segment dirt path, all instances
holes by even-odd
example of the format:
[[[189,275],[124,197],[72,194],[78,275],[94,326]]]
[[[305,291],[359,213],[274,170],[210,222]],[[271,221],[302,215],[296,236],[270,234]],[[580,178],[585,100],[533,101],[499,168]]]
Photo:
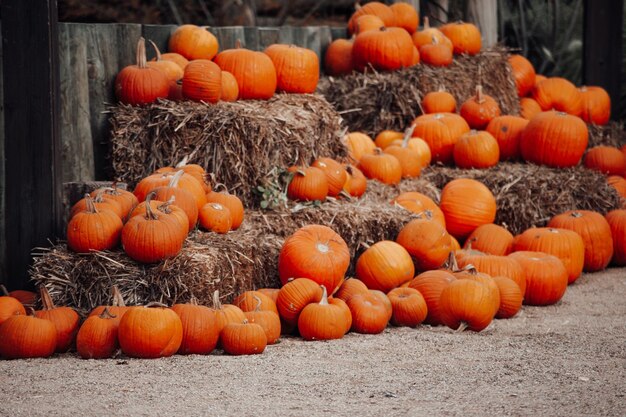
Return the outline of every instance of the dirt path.
[[[626,415],[626,268],[582,276],[558,305],[544,308],[526,307],[515,319],[496,322],[484,332],[456,334],[445,328],[387,329],[383,335],[369,336],[350,334],[340,341],[307,343],[295,338],[285,339],[262,355],[253,357],[232,357],[221,355],[181,357],[153,360],[126,360],[86,361],[69,354],[45,360],[0,361],[0,416],[126,415],[139,416],[191,415],[284,416],[340,416],[495,415],[541,415],[560,416],[583,415]]]

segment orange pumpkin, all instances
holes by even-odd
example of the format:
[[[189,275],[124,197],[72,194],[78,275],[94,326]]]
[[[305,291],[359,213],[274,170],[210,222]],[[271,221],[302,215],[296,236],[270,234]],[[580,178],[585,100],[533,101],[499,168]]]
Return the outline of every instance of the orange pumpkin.
[[[536,73],[533,65],[523,55],[514,54],[509,57],[508,61],[511,67],[519,98],[525,97],[533,88],[535,84],[535,79]]]
[[[610,227],[613,241],[614,252],[612,259],[613,264],[620,266],[626,266],[626,210],[613,210],[605,216]]]
[[[427,196],[418,192],[406,192],[397,196],[391,203],[402,207],[416,214],[421,218],[430,219],[438,223],[445,228],[445,216],[437,204]]]
[[[385,26],[383,21],[378,16],[372,15],[360,15],[354,22],[355,31],[354,34],[358,34],[366,31],[373,30],[377,30]]]
[[[492,119],[500,115],[500,109],[498,103],[490,96],[483,93],[482,86],[478,85],[476,88],[476,95],[470,98],[463,103],[460,109],[460,114],[467,122],[471,128],[481,130],[486,128],[486,127]]]
[[[352,160],[358,163],[362,157],[367,154],[374,154],[375,152],[376,146],[373,140],[367,135],[363,133],[359,132],[353,132],[346,135],[343,140],[348,150],[349,155]]]
[[[229,208],[219,203],[212,202],[204,205],[198,213],[199,226],[206,230],[221,234],[227,234],[232,228],[232,216]]]
[[[440,113],[455,113],[457,104],[453,95],[443,89],[435,92],[431,92],[425,95],[421,103],[422,108],[425,114]]]
[[[360,280],[355,278],[350,278],[345,280],[337,291],[333,296],[346,302],[353,296],[360,293],[367,293],[368,289],[366,285]]]
[[[403,132],[392,130],[382,130],[376,137],[374,141],[375,145],[380,149],[384,150],[393,143],[396,139],[402,140],[404,136]]]
[[[279,293],[277,298],[276,305],[282,320],[289,324],[294,325],[298,323],[298,319],[301,312],[309,303],[318,303],[321,299],[323,294],[323,290],[317,282],[307,278],[297,278],[284,284]]]
[[[364,71],[370,64],[375,70],[389,71],[412,66],[413,57],[413,43],[410,36],[405,30],[395,27],[383,27],[378,30],[374,30],[363,32],[357,35],[355,39],[352,51],[352,57],[355,69],[359,71]]]
[[[312,166],[321,169],[324,173],[326,177],[328,185],[328,195],[334,197],[338,196],[343,189],[347,178],[347,173],[343,166],[338,162],[331,158],[319,158],[313,162]]]
[[[185,57],[178,53],[172,52],[168,52],[170,53],[164,53],[160,54],[160,59],[170,61],[175,63],[183,70],[189,62]],[[156,57],[151,60],[153,61],[157,61],[157,57]]]
[[[409,141],[411,138],[412,128],[408,128],[405,136],[401,142],[393,144],[384,149],[384,153],[394,156],[400,163],[402,174],[402,178],[414,178],[419,176],[423,165],[423,155],[419,151],[408,146]]]
[[[37,318],[33,315],[13,315],[0,325],[0,356],[7,359],[50,357],[54,352],[57,345],[57,333],[54,324],[49,320]]]
[[[2,295],[0,298],[0,325],[5,321],[12,316],[17,315],[25,315],[26,311],[24,307],[20,301],[13,297],[7,295]],[[0,285],[0,289],[3,294],[8,294],[5,287],[2,285]]]
[[[197,59],[189,63],[185,69],[182,84],[182,93],[185,98],[197,101],[201,101],[209,103],[215,103],[220,100],[222,88],[222,71],[214,62],[204,59]]]
[[[177,53],[189,60],[194,60],[203,59],[210,60],[214,58],[217,53],[219,47],[217,39],[213,34],[209,32],[204,28],[189,24],[178,27],[170,37],[169,42],[169,51]]]
[[[384,25],[389,27],[396,26],[396,19],[393,10],[388,6],[382,3],[376,1],[372,1],[362,6],[357,4],[356,10],[351,17],[348,23],[348,32],[351,34],[357,32],[356,22],[359,17],[363,15],[374,15],[378,17],[383,21]]]
[[[582,93],[569,81],[563,78],[553,77],[545,80],[536,85],[533,91],[532,96],[544,111],[550,110],[554,110],[567,113],[576,116],[582,115],[583,105]]]
[[[230,230],[237,230],[243,222],[245,213],[243,204],[237,196],[229,193],[227,189],[220,192],[212,191],[206,194],[207,203],[217,203],[222,205],[223,207],[228,208],[231,220],[231,225]]]
[[[321,169],[314,167],[292,167],[288,170],[294,174],[288,186],[287,191],[287,195],[290,199],[306,201],[323,201],[325,200],[329,190],[327,177]]]
[[[118,330],[120,318],[110,313],[106,306],[101,314],[97,315],[90,315],[80,327],[76,339],[76,348],[79,355],[85,359],[100,359],[112,357],[119,345],[118,340]]]
[[[541,106],[533,98],[525,97],[520,100],[520,116],[527,120],[531,120],[533,117],[542,112]]]
[[[185,189],[178,186],[180,179],[184,173],[184,171],[178,171],[171,179],[171,180],[167,186],[158,187],[153,190],[155,199],[161,201],[167,201],[173,198],[174,200],[174,204],[183,210],[187,216],[188,220],[188,229],[192,231],[195,227],[198,220],[198,215],[199,213],[197,203],[193,195]]]
[[[461,178],[450,181],[443,189],[441,194],[440,207],[445,216],[447,229],[450,234],[458,238],[463,239],[470,235],[478,226],[485,224],[491,223],[495,220],[496,212],[496,202],[495,198],[489,189],[483,184],[475,180]]]
[[[568,273],[560,259],[552,255],[546,254],[542,252],[521,251],[511,253],[509,256],[519,262],[525,272],[526,280],[526,289],[524,295],[524,304],[541,306],[554,304],[560,300],[566,291],[568,279]]]
[[[523,300],[523,295],[518,285],[514,281],[509,278],[501,276],[491,277],[498,287],[500,299],[500,304],[495,318],[503,319],[512,318],[518,313],[521,308]]]
[[[150,42],[155,50],[156,56],[155,60],[146,63],[148,67],[155,68],[163,72],[167,77],[170,83],[175,82],[179,80],[183,77],[184,72],[180,65],[175,62],[171,60],[163,60],[159,49],[153,41]]]
[[[409,34],[413,34],[416,30],[418,26],[419,20],[419,15],[416,9],[410,4],[402,2],[396,2],[389,6],[394,15],[395,19],[395,26],[400,27],[406,30]]]
[[[445,228],[438,223],[434,221],[419,219],[415,219],[406,224],[399,232],[396,242],[406,249],[413,258],[416,269],[421,271],[439,268],[446,260],[451,250],[450,241],[450,237]]]
[[[482,44],[480,31],[474,24],[458,21],[460,22],[451,23],[441,26],[440,30],[452,43],[455,54],[465,54],[474,55],[480,52]]]
[[[414,275],[414,265],[410,255],[404,247],[397,243],[392,241],[380,241],[370,247],[364,252],[359,257],[356,264],[356,277],[362,281],[368,288],[386,292],[412,279]]]
[[[428,17],[424,17],[423,22],[423,28],[421,31],[417,31],[413,33],[412,38],[414,45],[419,49],[421,46],[433,43],[433,40],[435,40],[439,43],[448,46],[451,51],[453,48],[452,42],[437,28],[430,27]]]
[[[508,230],[501,226],[493,224],[485,224],[476,228],[468,237],[463,247],[466,249],[471,249],[480,251],[489,254],[502,256],[507,255],[512,251],[514,237]]]
[[[367,179],[363,173],[356,167],[352,165],[346,165],[345,168],[347,175],[346,183],[344,183],[344,191],[350,195],[357,198],[362,196],[365,192],[367,188]]]
[[[374,154],[366,154],[361,157],[359,167],[367,178],[375,179],[385,184],[398,184],[402,178],[402,166],[399,160],[393,155],[381,153],[377,147],[377,152]]]
[[[227,71],[221,71],[221,100],[229,102],[236,101],[239,96],[239,89],[236,78],[229,72]]]
[[[189,354],[208,354],[212,352],[217,345],[220,333],[217,327],[217,320],[215,312],[207,306],[198,305],[196,299],[192,298],[190,302],[185,304],[176,304],[172,306],[171,310],[175,312],[181,320],[182,328],[182,338],[180,346],[177,351],[178,354],[186,355]]]
[[[39,290],[42,309],[34,312],[37,318],[48,320],[52,322],[56,330],[56,345],[55,352],[67,352],[75,343],[76,336],[80,326],[80,317],[72,308],[64,306],[60,307],[56,307],[48,291],[45,286],[40,285]]]
[[[461,331],[467,328],[477,332],[481,331],[487,327],[493,319],[495,312],[493,309],[493,294],[490,288],[483,283],[468,279],[461,279],[453,282],[443,289],[441,293],[440,300],[441,317],[444,324],[452,329]]]
[[[282,283],[287,283],[290,278],[308,278],[327,288],[332,292],[341,284],[350,263],[350,255],[348,247],[343,238],[327,226],[319,225],[308,225],[299,229],[292,235],[285,240],[280,252],[278,262],[279,275]]]
[[[370,291],[366,293],[357,294],[352,297],[346,302],[352,314],[352,330],[358,333],[369,334],[379,334],[385,329],[392,315],[392,311],[387,305],[385,301],[378,295]]]
[[[88,210],[79,212],[70,219],[67,228],[67,246],[73,251],[79,253],[88,253],[95,251],[109,250],[117,246],[120,240],[123,226],[122,222],[118,214],[106,209],[97,210],[90,195],[86,194],[85,198]]]
[[[277,343],[280,337],[281,331],[281,325],[280,318],[277,311],[266,310],[262,309],[262,303],[259,295],[263,295],[259,293],[253,297],[257,300],[256,308],[249,311],[245,311],[244,313],[249,323],[258,324],[264,330],[268,346],[269,345]]]
[[[621,176],[613,175],[614,176],[609,176],[607,179],[607,183],[616,190],[616,192],[623,198],[621,199],[626,199],[626,179]]]
[[[618,148],[610,146],[597,146],[588,150],[583,161],[585,167],[599,171],[607,175],[615,175],[622,176],[626,175],[626,155],[621,152]]]
[[[260,354],[264,352],[267,344],[267,337],[263,328],[259,325],[254,323],[249,323],[246,318],[242,323],[230,323],[225,326],[220,335],[220,339],[225,352],[232,355],[243,355]]]
[[[417,276],[409,282],[408,287],[418,290],[425,299],[427,306],[427,315],[425,322],[434,326],[443,324],[440,305],[440,297],[443,289],[457,279],[450,272],[443,270],[433,270],[424,272]]]
[[[434,114],[427,114],[417,117],[414,121],[415,128],[413,132],[413,137],[418,137],[423,139],[428,145],[432,154],[432,160],[436,162],[449,163],[453,162],[453,149],[460,136],[470,131],[470,128],[466,121],[459,115],[450,113],[438,113]]]
[[[486,273],[491,276],[504,276],[513,280],[519,287],[522,294],[524,294],[526,287],[526,280],[524,271],[519,263],[514,259],[508,256],[489,255],[475,250],[463,250],[454,252],[460,268],[464,268],[468,265],[472,265],[480,272]]]
[[[319,64],[317,54],[311,50],[293,45],[273,44],[266,48],[264,53],[270,57],[276,69],[277,81],[277,90],[289,93],[295,93],[302,94],[315,92],[319,78]]]
[[[598,125],[603,125],[607,124],[610,118],[611,110],[611,99],[607,92],[602,87],[582,86],[579,90],[582,96],[582,110],[581,117],[585,122]]]
[[[392,314],[391,323],[396,326],[400,326],[415,327],[424,321],[427,315],[427,305],[425,299],[419,291],[409,287],[403,288],[396,288],[392,290],[387,294],[392,306]]]
[[[326,74],[333,76],[338,76],[350,74],[353,70],[352,53],[353,43],[353,39],[336,39],[327,47],[324,57],[324,67]]]
[[[454,146],[453,155],[456,166],[463,169],[475,168],[480,169],[489,168],[494,166],[498,163],[500,154],[498,143],[494,137],[487,131],[480,131],[473,130],[462,135]]]
[[[496,117],[489,122],[486,129],[496,140],[498,145],[501,161],[506,160],[514,160],[519,158],[520,154],[520,142],[522,133],[529,121],[521,117],[505,115]]]
[[[326,288],[322,286],[323,292],[320,302],[308,304],[301,312],[298,319],[298,329],[304,340],[326,340],[339,339],[343,337],[347,330],[345,310],[337,304],[330,304],[328,300]]]

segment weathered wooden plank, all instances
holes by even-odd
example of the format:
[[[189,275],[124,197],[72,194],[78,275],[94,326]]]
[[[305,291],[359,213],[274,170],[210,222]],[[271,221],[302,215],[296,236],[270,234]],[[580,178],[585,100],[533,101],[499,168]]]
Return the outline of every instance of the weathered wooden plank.
[[[290,26],[283,26],[279,28],[279,43],[284,44],[290,44],[295,43],[294,40],[294,28]]]
[[[162,53],[168,52],[168,44],[170,36],[176,29],[179,26],[173,25],[142,25],[142,36],[146,39],[147,45],[147,56],[149,61],[157,55],[148,41],[150,40],[154,42]]]
[[[258,28],[258,44],[259,50],[263,50],[270,45],[274,44],[279,42],[279,37],[280,29],[276,27],[270,28]]]
[[[5,131],[5,147],[6,220],[6,246],[6,282],[10,289],[24,288],[28,286],[27,269],[31,261],[31,250],[35,247],[47,244],[47,240],[61,234],[61,151],[58,128],[59,106],[58,38],[57,29],[57,5],[55,0],[38,1],[36,5],[19,0],[6,0],[1,3],[3,52],[3,75]]]
[[[345,39],[349,37],[348,32],[346,27],[332,27],[330,28],[331,32],[332,40],[339,39]]]
[[[219,27],[217,32],[218,34],[217,36],[220,47],[220,50],[233,49],[238,41],[240,41],[242,47],[247,47],[245,43],[246,41],[245,36],[244,27],[240,26],[230,26],[226,27]]]
[[[257,27],[248,26],[244,28],[244,36],[246,48],[257,51],[260,50],[264,50],[259,45],[259,35]]]
[[[467,6],[467,20],[475,24],[479,27],[481,33],[483,44],[483,48],[492,46],[497,43],[498,31],[498,0],[470,0]]]
[[[107,103],[117,102],[114,93],[114,83],[117,73],[124,67],[135,63],[135,54],[137,42],[142,33],[141,25],[135,24],[102,24],[100,25],[86,25],[86,39],[88,47],[87,61],[88,65],[90,99],[89,97],[90,119],[94,152],[95,179],[108,179],[107,171],[108,165],[106,158],[109,150],[109,129],[107,116],[104,112]]]
[[[88,47],[86,36],[85,25],[65,24],[59,24],[60,103],[61,107],[59,126],[62,150],[62,181],[89,180],[95,178],[94,154],[90,121],[88,67],[87,62],[87,51]]]
[[[2,63],[3,59],[3,53],[2,42],[0,42],[0,283],[7,285],[6,264],[6,236],[5,231],[6,217],[5,206],[6,202],[5,191],[5,142],[4,107],[3,80],[3,67]],[[2,23],[0,19],[0,33],[2,33]]]
[[[620,117],[620,108],[622,50],[622,29],[624,6],[622,0],[585,0],[584,5],[583,80],[584,84],[589,85],[600,86],[607,90],[612,103],[611,115],[614,120]]]

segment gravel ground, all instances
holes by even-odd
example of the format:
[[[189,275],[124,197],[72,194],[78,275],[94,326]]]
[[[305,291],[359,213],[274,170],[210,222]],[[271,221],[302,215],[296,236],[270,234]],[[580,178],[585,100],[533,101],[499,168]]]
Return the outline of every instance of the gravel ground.
[[[624,416],[626,412],[626,268],[583,276],[571,287],[558,305],[547,307],[527,307],[514,319],[497,321],[480,334],[468,332],[457,334],[446,328],[421,327],[417,329],[389,328],[381,335],[369,336],[349,334],[343,340],[328,342],[304,342],[295,338],[287,338],[266,350],[265,354],[252,357],[231,357],[219,354],[147,360],[118,359],[95,361],[82,360],[71,353],[41,360],[0,361],[0,416],[99,416],[108,415],[140,416],[195,415],[279,416],[358,416],[477,415]]]

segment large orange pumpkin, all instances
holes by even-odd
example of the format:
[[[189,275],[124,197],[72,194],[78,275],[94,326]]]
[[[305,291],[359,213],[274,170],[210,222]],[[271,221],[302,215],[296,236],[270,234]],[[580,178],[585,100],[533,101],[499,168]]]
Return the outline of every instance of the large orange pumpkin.
[[[356,277],[364,283],[369,288],[386,292],[402,284],[411,280],[414,276],[414,265],[410,255],[404,247],[397,243],[392,241],[380,241],[370,247],[364,252],[359,257],[356,264]]]
[[[495,138],[487,131],[480,131],[473,130],[462,135],[454,146],[453,155],[456,166],[463,169],[475,168],[480,169],[489,168],[494,166],[498,163],[500,153],[498,144]]]
[[[522,133],[520,147],[521,155],[526,161],[558,168],[571,167],[578,164],[586,149],[588,142],[588,130],[586,125],[580,118],[561,112],[548,111],[540,113],[532,119]]]
[[[483,283],[468,279],[460,279],[451,283],[442,290],[439,303],[442,321],[447,326],[456,330],[463,330],[466,328],[478,332],[486,328],[491,322],[495,315],[493,297],[491,289]]]
[[[607,175],[618,175],[623,177],[626,173],[626,155],[619,150],[618,148],[610,146],[597,146],[588,150],[583,161],[585,167],[599,171]]]
[[[431,151],[433,162],[451,163],[453,160],[453,149],[460,136],[470,131],[470,128],[466,121],[459,115],[451,113],[438,113],[434,114],[427,114],[417,117],[414,121],[415,128],[412,136],[421,138],[427,143]]]
[[[421,293],[413,288],[408,287],[404,288],[396,288],[392,290],[387,294],[392,306],[392,316],[391,321],[393,325],[400,326],[415,327],[423,322],[427,315],[427,305],[425,300]]]
[[[329,289],[332,293],[340,284],[344,277],[350,262],[350,255],[348,247],[344,239],[327,226],[319,225],[308,225],[301,228],[285,240],[280,252],[278,263],[279,275],[282,283],[285,284],[291,278],[308,278]]]
[[[553,77],[540,82],[534,88],[532,96],[544,111],[550,110],[554,110],[567,113],[576,116],[582,115],[583,105],[582,93],[569,81],[563,78]]]
[[[521,251],[511,253],[509,256],[519,262],[525,272],[526,280],[526,289],[524,295],[524,303],[530,305],[536,305],[541,306],[554,304],[560,300],[566,291],[568,279],[568,273],[560,259],[552,255],[546,254],[542,252]]]
[[[496,139],[499,149],[500,161],[518,159],[520,155],[520,142],[522,133],[530,121],[521,117],[506,115],[493,118],[485,129]]]
[[[210,103],[215,103],[220,100],[222,91],[222,71],[214,62],[204,59],[199,59],[190,62],[186,67],[184,72],[182,84],[182,93],[185,98],[197,101],[202,101]]]
[[[607,124],[610,118],[611,110],[611,99],[607,92],[602,87],[584,86],[579,89],[582,96],[583,107],[581,117],[585,122],[599,125],[603,125]]]
[[[620,266],[626,266],[626,210],[613,210],[605,216],[608,223],[611,229],[614,249],[612,260],[613,264]]]
[[[405,30],[395,27],[383,27],[377,30],[363,32],[356,36],[353,46],[352,55],[355,69],[362,71],[370,64],[375,70],[389,71],[411,66],[413,58],[413,43],[410,36]]]
[[[264,53],[270,57],[276,69],[277,81],[277,90],[288,93],[313,93],[316,89],[319,78],[319,64],[317,54],[311,50],[293,45],[273,44],[266,48]]]
[[[119,343],[123,352],[130,357],[143,358],[151,358],[168,357],[177,352],[181,344],[183,336],[183,329],[181,319],[174,311],[158,303],[151,303],[145,306],[131,308],[121,319],[118,330]]]
[[[532,64],[524,56],[516,54],[512,54],[508,60],[512,70],[519,97],[521,98],[526,96],[533,88],[535,84],[535,79],[536,73]]]
[[[396,240],[413,257],[416,269],[421,271],[439,268],[446,260],[451,250],[450,237],[445,228],[437,222],[431,220],[415,219],[406,224],[400,231]]]
[[[384,25],[389,27],[396,26],[396,19],[393,10],[387,5],[377,1],[373,1],[362,6],[357,3],[356,10],[352,15],[348,23],[348,30],[350,34],[357,32],[356,22],[359,17],[365,15],[374,15],[378,17],[383,21]]]
[[[170,37],[169,42],[169,50],[179,54],[191,61],[192,60],[203,59],[210,60],[214,58],[217,53],[219,47],[217,38],[211,33],[204,28],[189,24],[178,27]]]
[[[441,26],[440,30],[452,43],[455,54],[465,54],[474,55],[480,52],[482,44],[480,31],[475,25],[459,21]]]
[[[426,94],[422,100],[421,105],[425,114],[440,113],[455,113],[457,104],[453,95],[443,89]]]
[[[450,234],[460,239],[463,239],[468,236],[480,225],[491,223],[495,220],[496,212],[496,202],[495,198],[489,189],[477,180],[461,178],[450,181],[443,189],[441,194],[440,207],[445,216],[447,229]]]
[[[353,39],[335,39],[328,47],[324,56],[324,67],[326,74],[333,76],[338,76],[350,74],[353,70],[352,52],[353,44]]]

